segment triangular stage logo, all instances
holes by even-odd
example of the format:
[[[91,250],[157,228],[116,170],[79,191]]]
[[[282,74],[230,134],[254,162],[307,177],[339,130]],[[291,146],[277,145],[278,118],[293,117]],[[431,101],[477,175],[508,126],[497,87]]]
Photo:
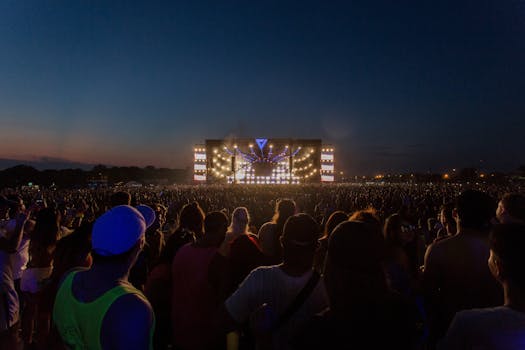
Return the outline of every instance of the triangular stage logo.
[[[255,139],[257,144],[259,147],[261,151],[262,151],[268,140],[266,139]]]

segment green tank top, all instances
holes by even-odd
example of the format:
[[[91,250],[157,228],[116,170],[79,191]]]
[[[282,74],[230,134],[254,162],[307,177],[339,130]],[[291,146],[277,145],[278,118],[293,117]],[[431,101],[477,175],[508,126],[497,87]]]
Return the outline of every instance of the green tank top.
[[[90,349],[88,350],[102,349],[101,340],[101,330],[104,317],[107,311],[113,303],[120,297],[127,294],[134,294],[149,304],[145,296],[137,289],[132,286],[119,285],[109,290],[93,301],[89,302],[80,302],[74,296],[72,290],[72,284],[74,277],[78,271],[73,271],[67,276],[58,290],[55,301],[53,312],[53,320],[65,344],[71,349]],[[150,331],[150,349],[152,349],[152,341],[154,329],[154,323]]]

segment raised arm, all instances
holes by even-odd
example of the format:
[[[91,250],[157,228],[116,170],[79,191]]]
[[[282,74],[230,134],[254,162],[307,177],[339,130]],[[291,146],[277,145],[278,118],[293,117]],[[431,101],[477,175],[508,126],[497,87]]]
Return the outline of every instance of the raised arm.
[[[28,214],[24,213],[19,213],[15,220],[15,227],[13,232],[8,232],[6,237],[0,237],[0,249],[9,253],[15,253],[18,249],[21,241],[24,228],[26,222],[29,216]]]

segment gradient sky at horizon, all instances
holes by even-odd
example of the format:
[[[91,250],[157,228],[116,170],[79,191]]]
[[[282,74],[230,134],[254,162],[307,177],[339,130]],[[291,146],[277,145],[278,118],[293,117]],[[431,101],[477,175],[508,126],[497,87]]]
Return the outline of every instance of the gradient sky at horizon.
[[[242,137],[265,137],[320,138],[336,147],[336,167],[351,173],[412,170],[435,171],[476,165],[489,170],[511,170],[524,163],[525,136],[525,2],[521,1],[230,1],[28,1],[6,0],[0,2],[0,158],[35,159],[49,157],[96,164],[154,166],[183,168],[191,164],[193,145],[211,138]]]

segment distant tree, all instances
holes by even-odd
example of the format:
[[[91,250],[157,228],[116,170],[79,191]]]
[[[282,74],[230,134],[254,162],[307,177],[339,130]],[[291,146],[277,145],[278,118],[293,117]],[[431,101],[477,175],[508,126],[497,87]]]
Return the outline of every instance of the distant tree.
[[[92,170],[93,173],[103,173],[107,171],[107,166],[101,164],[97,164],[99,165],[94,166]]]
[[[3,186],[8,187],[16,187],[20,186],[25,185],[30,182],[37,183],[39,182],[39,171],[31,166],[23,165],[19,165],[6,169],[2,172],[2,176],[0,179]]]

